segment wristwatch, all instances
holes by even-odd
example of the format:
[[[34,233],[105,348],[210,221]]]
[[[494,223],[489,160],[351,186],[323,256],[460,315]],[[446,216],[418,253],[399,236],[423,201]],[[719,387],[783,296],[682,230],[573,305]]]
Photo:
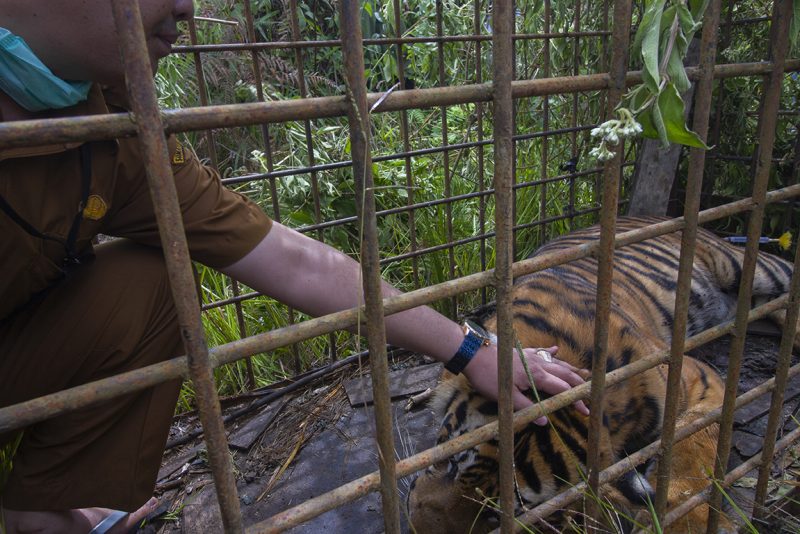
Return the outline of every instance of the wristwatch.
[[[487,346],[491,344],[491,338],[488,332],[484,328],[472,321],[468,320],[462,324],[462,329],[465,337],[461,345],[455,354],[444,366],[447,370],[454,374],[458,374],[462,372],[475,355],[479,348],[483,346]]]

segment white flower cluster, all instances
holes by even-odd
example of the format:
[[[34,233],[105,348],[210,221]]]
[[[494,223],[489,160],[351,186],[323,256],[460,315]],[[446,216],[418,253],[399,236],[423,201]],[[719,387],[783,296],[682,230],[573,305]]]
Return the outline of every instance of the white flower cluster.
[[[618,145],[621,139],[631,138],[636,136],[642,132],[642,127],[633,117],[630,111],[624,108],[618,110],[620,118],[607,121],[592,130],[590,135],[600,138],[600,144],[590,151],[590,155],[596,158],[600,161],[606,161],[610,160],[614,157],[614,153],[610,147],[614,147]]]

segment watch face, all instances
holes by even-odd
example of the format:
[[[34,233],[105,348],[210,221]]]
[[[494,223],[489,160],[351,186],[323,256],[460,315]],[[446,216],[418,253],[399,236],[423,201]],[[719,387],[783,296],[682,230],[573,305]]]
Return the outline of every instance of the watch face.
[[[464,324],[467,329],[471,331],[477,336],[483,340],[487,341],[491,339],[489,333],[481,326],[474,322],[470,320],[466,320]]]

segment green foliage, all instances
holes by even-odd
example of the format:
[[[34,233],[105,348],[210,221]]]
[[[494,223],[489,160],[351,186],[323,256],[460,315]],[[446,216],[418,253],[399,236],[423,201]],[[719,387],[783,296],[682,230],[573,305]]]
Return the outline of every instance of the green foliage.
[[[663,146],[675,143],[700,148],[708,148],[698,135],[687,128],[684,117],[684,103],[681,96],[691,86],[685,71],[684,62],[691,39],[700,27],[708,0],[645,0],[645,11],[639,23],[632,47],[632,54],[641,58],[643,83],[629,91],[620,106],[630,108],[642,125],[645,137],[660,139]]]

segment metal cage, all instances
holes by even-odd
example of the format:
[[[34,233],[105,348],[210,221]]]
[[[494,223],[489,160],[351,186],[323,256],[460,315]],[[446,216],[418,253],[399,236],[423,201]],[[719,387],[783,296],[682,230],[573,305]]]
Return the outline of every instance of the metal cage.
[[[798,109],[780,109],[782,87],[800,68],[800,60],[788,58],[792,1],[775,0],[771,17],[734,18],[733,4],[712,0],[705,14],[698,67],[688,69],[695,87],[693,127],[714,150],[689,149],[685,187],[674,195],[673,209],[683,215],[639,231],[616,235],[615,218],[625,203],[637,145],[607,163],[578,169],[567,162],[585,155],[589,129],[614,110],[626,88],[641,81],[641,73],[628,69],[633,3],[623,0],[610,2],[573,1],[571,17],[554,25],[551,0],[544,0],[544,17],[533,30],[524,26],[524,6],[505,1],[462,3],[474,12],[471,33],[448,33],[444,1],[434,1],[435,13],[418,15],[435,26],[436,35],[416,35],[406,29],[400,0],[391,0],[393,37],[362,36],[362,11],[359,2],[341,0],[339,7],[340,40],[322,40],[300,22],[297,0],[288,1],[285,40],[267,42],[257,32],[254,2],[240,2],[246,27],[239,29],[239,42],[199,44],[201,17],[189,24],[190,43],[174,47],[174,53],[195,64],[198,107],[160,110],[135,0],[111,0],[127,69],[131,114],[0,123],[0,148],[139,136],[187,349],[187,356],[0,409],[0,432],[21,428],[55,415],[183,376],[193,380],[226,533],[245,531],[212,372],[213,368],[349,327],[365,316],[375,394],[381,469],[247,528],[247,532],[277,532],[380,488],[386,532],[401,531],[396,479],[489,439],[499,439],[501,450],[501,507],[513,511],[512,461],[513,429],[540,416],[539,408],[512,413],[509,387],[513,338],[508,317],[512,278],[587,255],[598,256],[600,264],[592,382],[541,402],[546,414],[583,397],[600,407],[605,387],[664,362],[670,362],[669,388],[677,388],[684,351],[727,333],[734,333],[724,407],[687,428],[676,428],[677,395],[669,395],[662,438],[618,464],[599,471],[596,447],[590,447],[588,481],[529,511],[523,519],[532,523],[576,500],[587,485],[594,490],[643,460],[659,455],[661,477],[669,473],[671,443],[715,422],[721,423],[715,479],[728,484],[759,467],[756,510],[763,506],[772,455],[800,440],[797,430],[777,441],[779,415],[787,382],[800,368],[790,366],[793,328],[784,331],[775,378],[736,398],[746,324],[776,309],[786,308],[789,326],[797,324],[800,281],[794,276],[789,296],[749,310],[757,247],[766,209],[774,205],[785,211],[784,225],[792,225],[800,149],[797,141],[785,184],[769,190],[776,132]],[[222,180],[231,187],[253,183],[271,194],[271,217],[284,222],[278,191],[285,176],[304,176],[309,184],[314,216],[299,229],[323,241],[333,228],[360,228],[366,306],[297,322],[265,332],[250,336],[240,314],[243,301],[256,297],[233,284],[234,296],[202,305],[204,309],[233,305],[243,339],[209,349],[204,339],[201,313],[171,175],[164,133],[195,132],[212,165],[219,164],[218,131],[251,126],[263,170],[240,169]],[[503,328],[498,332],[502,384],[499,422],[396,462],[388,395],[384,315],[443,300],[453,316],[458,313],[460,294],[477,291],[485,303],[488,289],[494,291]],[[736,320],[687,339],[676,335],[671,349],[605,375],[612,255],[615,248],[678,229],[684,232],[675,331],[685,331],[696,226],[738,214],[747,215],[746,257]],[[711,114],[713,98],[726,99],[725,82],[747,77],[764,79],[760,107],[750,115],[757,121],[753,156],[724,153],[725,124]],[[726,472],[735,410],[771,389],[773,398],[763,452],[731,472]],[[249,65],[254,96],[246,103],[210,103],[205,57],[223,53]],[[599,243],[558,255],[513,262],[527,242],[542,242],[554,233],[554,224],[577,228],[596,216],[603,227]],[[352,173],[358,213],[337,218],[325,217],[319,190],[332,172]],[[318,163],[314,122],[347,118],[349,158]],[[736,30],[771,25],[769,48],[750,62],[720,62],[721,53],[735,41]],[[753,189],[745,198],[711,198],[708,183],[723,176],[728,164],[752,169]],[[390,165],[403,177],[404,201],[377,208],[374,170]],[[715,486],[666,513],[666,484],[660,486],[655,505],[662,527],[706,500],[719,509],[722,494]],[[303,126],[297,142],[307,161],[286,166],[275,159],[277,131],[294,121]],[[381,268],[404,261],[408,268],[411,290],[404,295],[380,300]],[[441,198],[427,198],[420,193],[418,159],[432,154],[444,169]],[[311,96],[309,69],[322,57],[341,67],[341,77],[328,86],[335,96]],[[274,55],[293,77],[292,98],[274,99],[264,93],[266,68],[277,64]],[[378,246],[382,219],[401,215],[409,228],[402,247],[389,253]],[[391,57],[395,85],[367,86],[364,55]],[[439,62],[436,80],[410,80],[406,70],[410,51]],[[443,227],[440,243],[420,242],[416,234],[426,210],[435,210]],[[398,139],[371,141],[371,121],[379,114],[390,114],[398,125]],[[473,191],[453,191],[451,176],[468,157],[478,173]],[[431,286],[420,271],[425,259],[438,254],[450,280]],[[479,268],[473,273],[457,272],[454,254],[470,243],[476,246]],[[455,109],[473,123],[471,137],[454,141],[448,128]],[[448,73],[443,60],[449,46],[465,53],[472,70]],[[472,209],[478,222],[469,236],[452,226],[453,209]],[[437,146],[418,146],[413,131],[434,123],[442,139]],[[525,151],[536,151],[540,164],[529,181],[518,167]],[[518,114],[534,114],[541,126],[533,131],[517,130]],[[586,29],[581,11],[602,13],[603,27]],[[556,214],[547,208],[551,195],[567,195],[566,210]],[[522,197],[537,204],[533,221],[522,218]],[[592,411],[590,439],[596,439],[603,412]],[[593,47],[597,63],[582,65],[584,47]],[[515,527],[510,514],[504,514],[500,531],[511,532]],[[555,65],[550,54],[555,50],[571,60]],[[337,358],[336,339],[329,337],[330,357]],[[428,109],[424,124],[412,113]],[[712,513],[708,531],[716,529],[716,515]]]

